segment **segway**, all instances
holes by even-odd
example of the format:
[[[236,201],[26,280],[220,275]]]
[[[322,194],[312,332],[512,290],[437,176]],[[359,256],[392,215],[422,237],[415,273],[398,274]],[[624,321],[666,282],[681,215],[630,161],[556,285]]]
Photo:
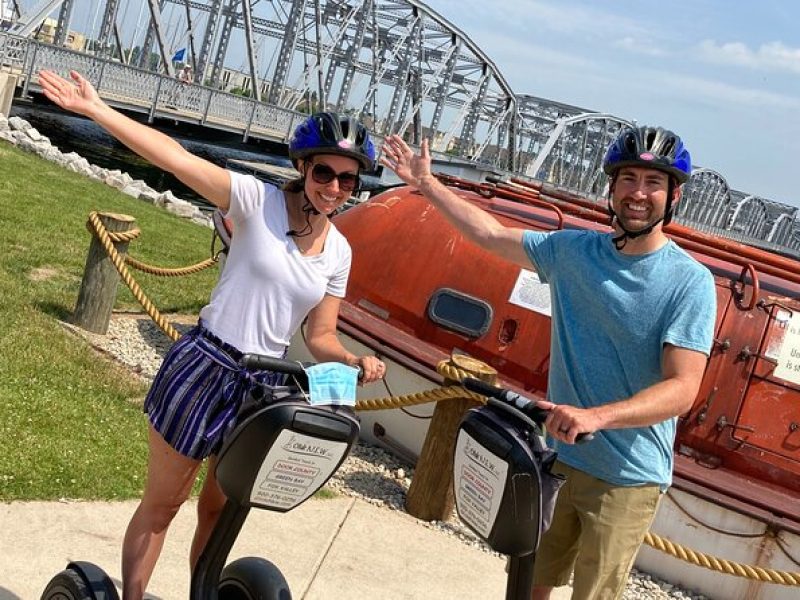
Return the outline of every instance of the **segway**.
[[[252,354],[241,357],[240,366],[249,370],[268,370],[287,374],[291,383],[280,386],[254,385],[240,411],[235,428],[225,437],[214,472],[227,501],[191,576],[190,600],[291,600],[291,591],[281,571],[271,561],[256,557],[243,557],[225,566],[229,553],[252,507],[285,513],[302,504],[325,484],[344,461],[359,434],[359,425],[351,405],[313,405],[309,403],[307,376],[301,363]],[[42,595],[42,600],[118,600],[119,596],[113,583],[100,567],[87,562],[73,561],[50,581]]]
[[[467,412],[459,426],[453,465],[455,506],[460,519],[493,550],[509,556],[506,600],[530,600],[533,581],[533,566],[541,535],[549,526],[558,492],[565,480],[550,471],[558,453],[547,447],[542,426],[548,412],[538,407],[534,401],[507,389],[493,386],[474,378],[466,378],[461,383],[468,389],[487,397],[487,404]],[[583,442],[591,440],[593,434],[581,434],[576,441]]]

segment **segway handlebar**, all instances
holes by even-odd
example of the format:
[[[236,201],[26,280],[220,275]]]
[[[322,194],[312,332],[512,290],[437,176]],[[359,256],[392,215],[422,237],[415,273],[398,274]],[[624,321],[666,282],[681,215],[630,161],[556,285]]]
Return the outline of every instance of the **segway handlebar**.
[[[509,389],[494,386],[478,379],[468,377],[462,380],[462,384],[467,390],[472,391],[487,397],[496,399],[517,409],[537,424],[542,426],[547,416],[549,411],[537,406],[535,401],[519,394]],[[594,437],[592,433],[586,432],[577,435],[575,442],[580,443],[591,441]]]
[[[239,361],[240,366],[249,370],[265,370],[289,374],[294,376],[305,377],[305,373],[304,368],[312,365],[314,363],[305,363],[257,354],[248,353],[243,355]],[[358,379],[360,380],[363,376],[363,368],[358,365]]]
[[[293,361],[259,354],[244,354],[239,361],[239,365],[249,370],[265,370],[293,375],[304,375],[304,371],[303,364],[297,361]]]

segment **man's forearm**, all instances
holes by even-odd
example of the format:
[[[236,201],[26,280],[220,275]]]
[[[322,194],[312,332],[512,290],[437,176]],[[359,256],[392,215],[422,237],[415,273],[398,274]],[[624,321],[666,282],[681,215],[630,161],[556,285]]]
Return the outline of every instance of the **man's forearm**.
[[[598,429],[609,429],[645,427],[658,423],[679,415],[690,409],[696,396],[699,386],[699,382],[674,378],[662,381],[642,391],[627,399],[611,403],[591,409],[598,421]]]
[[[480,208],[461,198],[443,184],[433,174],[421,178],[418,188],[420,192],[444,214],[447,219],[472,241],[484,247],[489,246],[498,233],[504,229],[496,219]]]

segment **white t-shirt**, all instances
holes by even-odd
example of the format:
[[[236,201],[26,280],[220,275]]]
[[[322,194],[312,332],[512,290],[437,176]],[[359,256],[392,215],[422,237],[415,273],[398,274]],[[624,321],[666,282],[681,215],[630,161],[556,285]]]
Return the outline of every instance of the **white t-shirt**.
[[[199,312],[204,324],[216,336],[245,353],[257,353],[277,357],[283,356],[292,336],[311,309],[318,305],[326,293],[344,298],[351,262],[351,248],[342,234],[331,223],[321,255],[307,257],[301,254],[292,237],[285,233],[290,230],[285,199],[282,191],[249,175],[230,172],[231,182],[230,208],[227,215],[234,223],[233,238],[224,269],[207,305]]]

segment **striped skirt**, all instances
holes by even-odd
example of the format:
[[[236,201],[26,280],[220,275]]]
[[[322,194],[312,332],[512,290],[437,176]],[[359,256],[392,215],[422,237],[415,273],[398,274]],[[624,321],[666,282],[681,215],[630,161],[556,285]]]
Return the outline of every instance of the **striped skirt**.
[[[144,410],[153,426],[171,447],[187,457],[200,460],[219,452],[225,435],[234,427],[239,409],[252,386],[257,384],[280,385],[285,378],[284,374],[265,371],[248,371],[239,367],[238,362],[242,355],[236,348],[222,341],[203,327],[201,323],[182,336],[169,350],[145,399]]]

